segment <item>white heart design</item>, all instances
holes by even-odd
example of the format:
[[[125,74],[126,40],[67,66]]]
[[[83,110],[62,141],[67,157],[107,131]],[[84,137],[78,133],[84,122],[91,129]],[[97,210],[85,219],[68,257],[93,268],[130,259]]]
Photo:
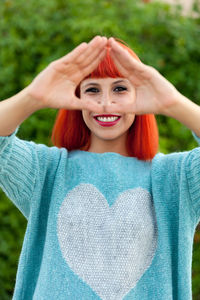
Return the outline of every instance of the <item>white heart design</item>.
[[[90,184],[80,184],[68,193],[59,210],[57,227],[60,246],[62,254],[67,263],[74,272],[85,282],[104,300],[120,300],[134,287],[150,265],[155,254],[157,243],[157,233],[156,218],[152,200],[149,192],[143,188],[129,189],[121,194],[110,208],[105,198],[96,187]]]

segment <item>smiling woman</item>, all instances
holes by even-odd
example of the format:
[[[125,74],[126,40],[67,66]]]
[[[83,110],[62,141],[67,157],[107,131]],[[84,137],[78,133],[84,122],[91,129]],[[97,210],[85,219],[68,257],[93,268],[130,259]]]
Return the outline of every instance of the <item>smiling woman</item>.
[[[153,158],[157,152],[158,148],[158,131],[156,121],[153,114],[143,115],[128,114],[120,115],[120,118],[108,123],[103,113],[104,119],[93,118],[94,114],[89,113],[88,110],[81,112],[77,111],[61,109],[58,114],[52,133],[52,142],[58,147],[64,147],[69,150],[82,149],[80,150],[99,152],[110,152],[115,151],[124,155],[136,157],[142,160],[148,160]],[[78,86],[75,94],[83,100],[91,100],[101,104],[105,109],[110,104],[117,103],[118,105],[131,104],[135,101],[135,90],[132,84],[125,78],[120,73],[116,67],[110,55],[110,47],[107,47],[107,51],[105,57],[99,64],[96,69],[91,72]],[[140,61],[136,54],[129,48],[120,42],[118,44],[125,49],[136,59]],[[105,136],[106,143],[102,143],[102,139],[97,139],[99,131],[101,136]],[[94,131],[96,127],[96,136]],[[92,115],[92,118],[87,118]]]
[[[127,144],[128,130],[134,124],[135,114],[131,113],[118,114],[114,112],[111,115],[110,113],[98,114],[83,109],[82,113],[83,119],[85,123],[90,131],[90,146],[87,151],[92,152],[102,153],[107,152],[113,152],[113,151],[125,156],[129,156]],[[90,78],[85,80],[81,84],[80,93],[82,101],[86,101],[91,99],[104,107],[114,104],[127,103],[131,101],[135,101],[135,89],[127,79],[109,78],[98,79]]]

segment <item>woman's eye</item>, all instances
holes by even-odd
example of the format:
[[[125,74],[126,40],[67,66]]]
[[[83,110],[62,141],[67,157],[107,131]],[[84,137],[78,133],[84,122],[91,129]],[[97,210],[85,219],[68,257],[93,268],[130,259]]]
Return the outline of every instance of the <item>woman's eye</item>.
[[[96,93],[100,91],[96,88],[92,87],[90,88],[89,88],[84,92],[87,93],[89,92],[90,93]]]
[[[127,88],[123,86],[116,86],[118,87],[114,88],[114,91],[119,92],[121,92],[127,90]]]

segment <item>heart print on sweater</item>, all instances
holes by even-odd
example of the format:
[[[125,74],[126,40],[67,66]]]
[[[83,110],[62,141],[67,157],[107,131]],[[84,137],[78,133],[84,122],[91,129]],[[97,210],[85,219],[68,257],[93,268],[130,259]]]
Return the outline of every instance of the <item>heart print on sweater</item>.
[[[120,194],[113,205],[109,206],[107,201],[103,195],[94,185],[81,183],[69,192],[60,207],[58,216],[57,229],[58,238],[62,255],[66,262],[73,272],[79,276],[83,281],[89,285],[102,300],[122,300],[128,292],[135,287],[137,283],[145,272],[149,267],[155,254],[157,245],[157,229],[155,212],[152,199],[150,193],[146,190],[142,188],[129,189]]]

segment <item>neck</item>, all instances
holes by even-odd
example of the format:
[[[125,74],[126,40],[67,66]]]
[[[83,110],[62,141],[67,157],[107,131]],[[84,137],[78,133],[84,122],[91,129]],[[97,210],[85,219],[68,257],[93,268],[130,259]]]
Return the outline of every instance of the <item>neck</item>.
[[[124,156],[129,156],[126,147],[126,136],[124,135],[117,139],[109,140],[102,140],[95,136],[91,136],[91,144],[89,149],[87,150],[90,152],[98,153],[113,152],[117,153]]]

